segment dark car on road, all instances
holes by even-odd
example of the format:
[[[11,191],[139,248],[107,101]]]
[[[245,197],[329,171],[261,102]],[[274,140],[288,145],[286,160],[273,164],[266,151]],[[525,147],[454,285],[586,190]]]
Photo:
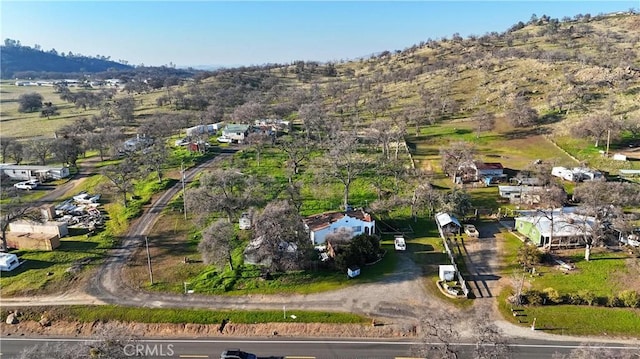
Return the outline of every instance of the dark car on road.
[[[221,353],[220,359],[257,359],[256,355],[242,351],[239,349],[228,349]]]

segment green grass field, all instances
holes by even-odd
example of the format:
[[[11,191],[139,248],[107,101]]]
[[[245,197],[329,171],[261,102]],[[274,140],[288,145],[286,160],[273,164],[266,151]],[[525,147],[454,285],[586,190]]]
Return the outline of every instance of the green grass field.
[[[535,329],[554,334],[567,335],[592,335],[631,338],[640,336],[640,309],[595,307],[570,305],[529,306],[514,308],[520,310],[518,318],[512,315],[511,306],[507,304],[506,299],[512,292],[512,288],[505,288],[498,297],[499,309],[505,319],[515,324],[530,327],[535,319]]]
[[[293,322],[289,316],[285,318],[281,310],[255,311],[218,311],[191,309],[152,308],[138,308],[106,305],[104,306],[82,306],[50,307],[44,308],[32,307],[21,310],[24,320],[31,320],[38,321],[43,312],[47,313],[48,318],[54,320],[77,321],[87,323],[93,323],[97,321],[111,321],[149,323],[167,323],[182,324],[186,323],[201,324],[219,324],[223,322],[242,323],[247,324]],[[321,312],[295,310],[289,312],[296,315],[295,322],[302,323],[364,324],[371,323],[371,319],[359,315],[326,311]],[[8,310],[2,310],[0,316],[3,321],[8,314]]]

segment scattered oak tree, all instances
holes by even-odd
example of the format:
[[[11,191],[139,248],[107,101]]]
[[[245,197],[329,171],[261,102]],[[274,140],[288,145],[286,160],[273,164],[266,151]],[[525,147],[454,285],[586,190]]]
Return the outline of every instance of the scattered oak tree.
[[[225,220],[219,219],[207,227],[202,233],[202,239],[198,244],[198,250],[202,257],[205,264],[213,264],[222,268],[227,262],[232,272],[234,268],[231,253],[234,247],[235,236],[232,224]]]
[[[43,106],[43,97],[41,94],[34,92],[28,93],[23,94],[18,98],[18,102],[19,106],[18,111],[23,113],[28,112],[32,112],[39,111]]]
[[[455,181],[461,172],[464,165],[473,162],[475,152],[475,148],[470,143],[461,141],[451,143],[446,147],[440,148],[441,166],[444,173]]]
[[[285,271],[306,268],[314,252],[310,238],[305,229],[302,218],[294,207],[287,201],[274,201],[267,204],[263,211],[256,216],[254,228],[254,235],[256,239],[260,239],[260,244],[256,254],[260,260],[267,259],[270,264],[270,269],[278,271]]]

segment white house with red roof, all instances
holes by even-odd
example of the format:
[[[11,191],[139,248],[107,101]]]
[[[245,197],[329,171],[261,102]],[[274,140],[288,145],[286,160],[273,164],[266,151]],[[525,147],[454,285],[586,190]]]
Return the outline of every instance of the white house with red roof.
[[[465,163],[459,166],[459,170],[461,174],[463,181],[478,181],[482,180],[486,178],[492,178],[505,177],[503,164],[495,162],[490,162],[474,161]]]
[[[327,235],[346,230],[351,231],[352,237],[362,234],[372,235],[375,230],[375,223],[370,214],[361,209],[357,210],[342,212],[328,212],[307,217],[304,220],[305,228],[308,230],[311,241],[314,246],[325,244]]]

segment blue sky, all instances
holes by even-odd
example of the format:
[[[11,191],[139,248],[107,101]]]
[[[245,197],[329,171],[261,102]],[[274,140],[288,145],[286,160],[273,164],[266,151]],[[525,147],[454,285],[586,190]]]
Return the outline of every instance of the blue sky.
[[[268,63],[287,63],[297,60],[331,61],[352,59],[387,50],[402,50],[429,38],[439,39],[457,32],[464,36],[472,34],[480,35],[493,31],[501,32],[519,21],[527,21],[534,13],[558,18],[588,13],[592,15],[640,8],[640,0],[626,1],[418,1],[409,2],[391,1],[364,2],[330,1],[326,2],[298,1],[281,2],[217,1],[174,2],[170,1],[50,1],[0,0],[0,31],[2,39],[11,38],[29,46],[40,45],[45,51],[54,48],[59,52],[71,52],[94,56],[100,54],[116,60],[127,60],[130,64],[194,66],[199,65],[256,65]]]

